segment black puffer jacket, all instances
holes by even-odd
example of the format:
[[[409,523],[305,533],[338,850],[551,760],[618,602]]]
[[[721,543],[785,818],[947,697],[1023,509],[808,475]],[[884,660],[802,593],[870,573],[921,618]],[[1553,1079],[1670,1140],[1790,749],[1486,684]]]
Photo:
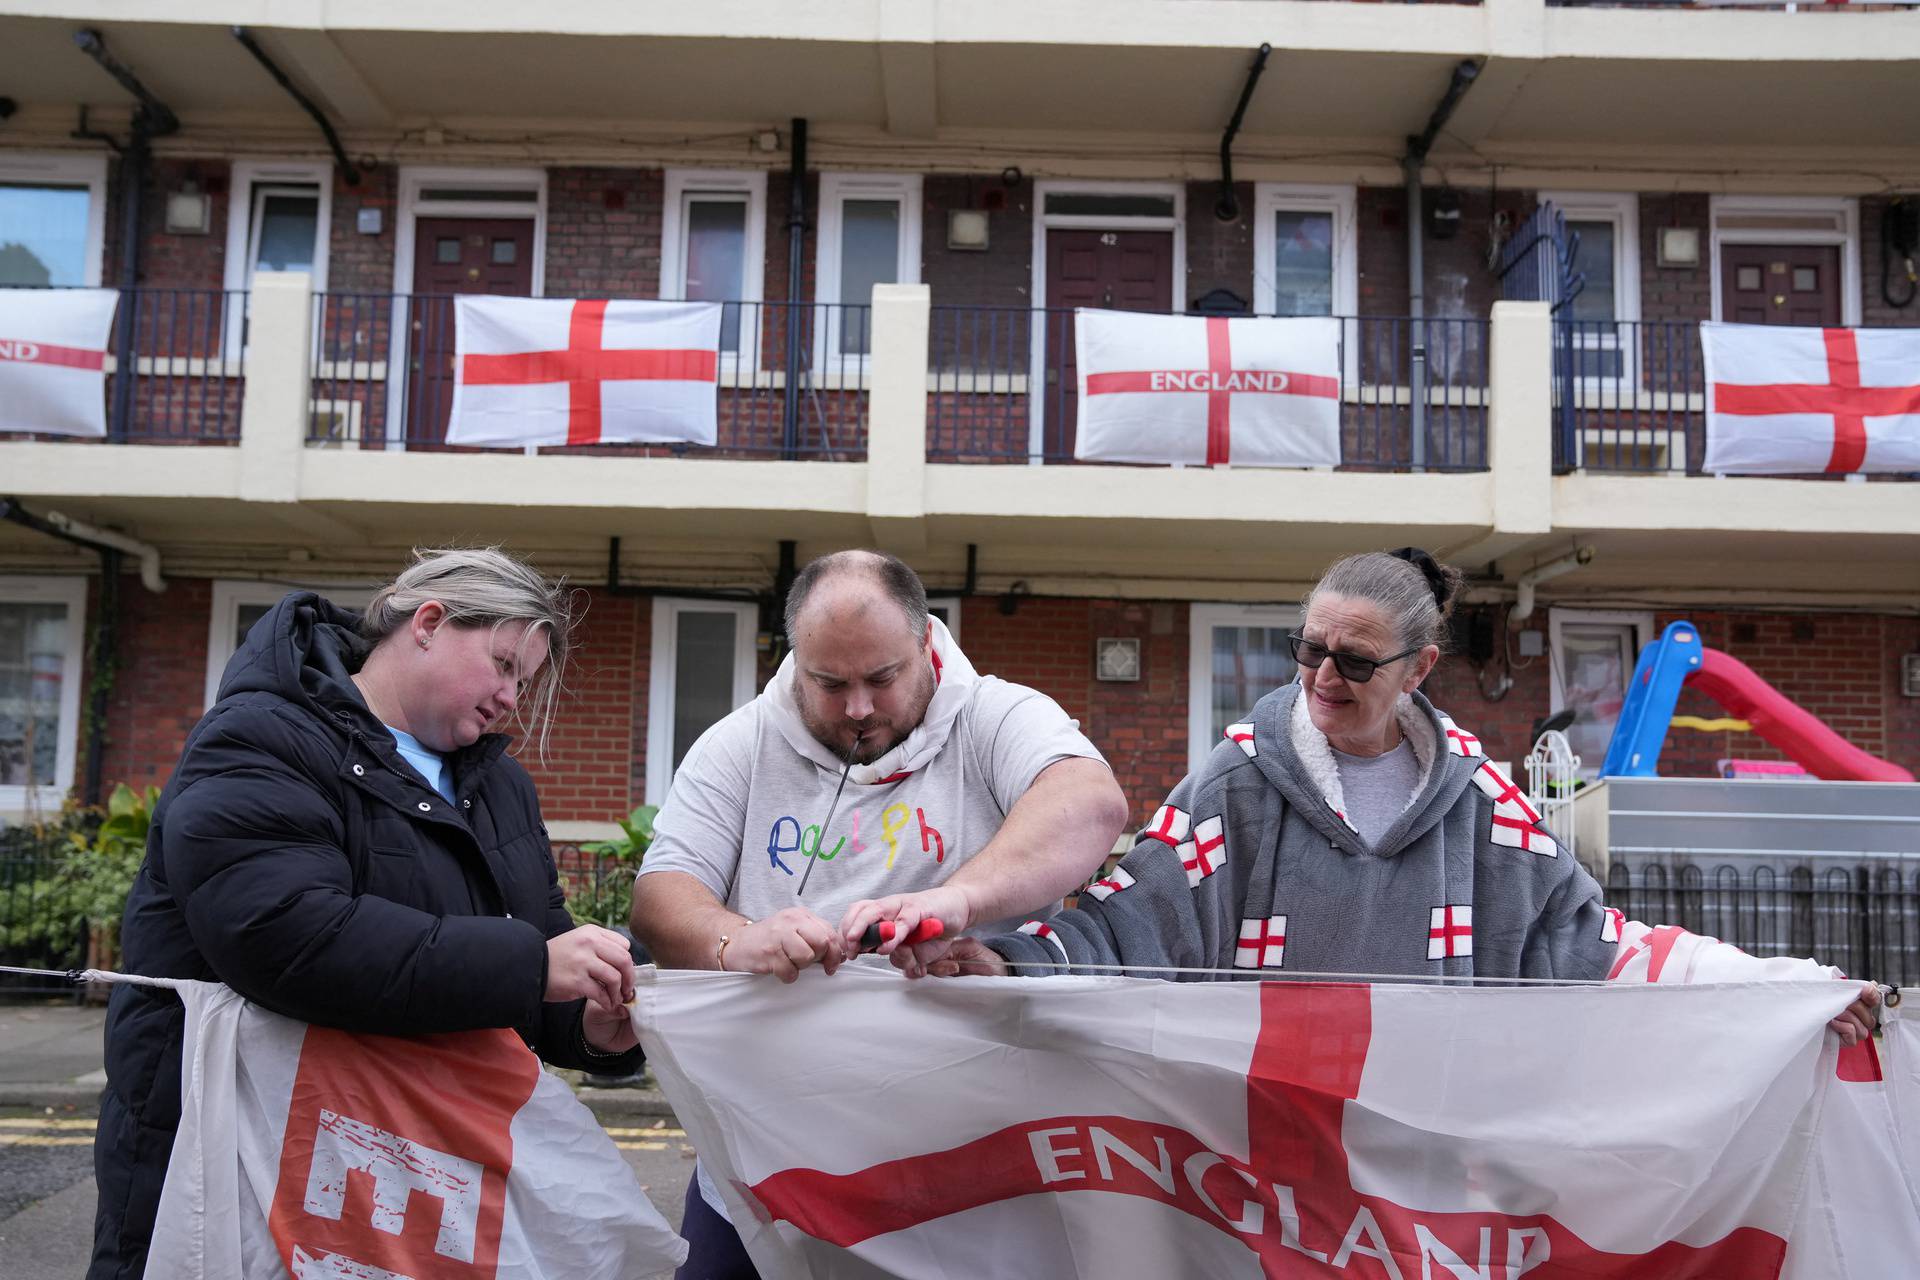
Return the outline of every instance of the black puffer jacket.
[[[123,969],[129,973],[224,982],[251,1000],[295,1019],[360,1031],[398,1035],[511,1026],[549,1062],[618,1073],[636,1068],[639,1054],[590,1058],[581,1031],[582,1001],[545,1004],[546,940],[571,928],[531,779],[504,751],[507,738],[490,734],[449,758],[456,800],[450,805],[408,766],[349,678],[368,652],[350,613],[304,591],[288,597],[254,628],[225,671],[218,701],[193,730],[155,811],[145,863],[128,902],[122,931]],[[107,1089],[103,1097],[95,1160],[100,1193],[92,1277],[139,1276],[180,1109],[183,1006],[168,992],[123,986],[114,989],[106,1027]]]

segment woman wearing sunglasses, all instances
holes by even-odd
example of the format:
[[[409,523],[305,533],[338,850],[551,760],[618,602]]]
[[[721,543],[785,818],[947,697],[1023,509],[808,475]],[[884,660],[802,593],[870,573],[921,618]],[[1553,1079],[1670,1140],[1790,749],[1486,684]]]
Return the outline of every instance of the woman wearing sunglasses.
[[[1289,640],[1300,678],[1260,699],[1246,723],[1231,726],[1201,769],[1180,782],[1112,875],[1089,886],[1075,908],[983,942],[964,938],[896,950],[894,961],[909,973],[1063,973],[1075,965],[1127,965],[1183,978],[1300,973],[1694,981],[1841,976],[1809,960],[1753,958],[1712,939],[1630,922],[1605,906],[1600,885],[1544,830],[1523,792],[1483,754],[1479,741],[1417,691],[1438,660],[1462,574],[1417,549],[1349,556],[1330,567],[1306,598],[1303,625]],[[1870,1030],[1878,990],[1870,985],[1833,1027],[1849,1045]]]

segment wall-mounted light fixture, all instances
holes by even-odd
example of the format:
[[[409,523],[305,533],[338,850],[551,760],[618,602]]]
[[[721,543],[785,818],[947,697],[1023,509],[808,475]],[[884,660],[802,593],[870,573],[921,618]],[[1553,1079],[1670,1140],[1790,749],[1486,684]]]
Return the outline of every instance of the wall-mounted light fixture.
[[[164,228],[167,233],[179,235],[205,234],[210,230],[211,198],[194,180],[187,180],[177,189],[168,193],[165,201]]]
[[[1096,640],[1095,670],[1096,680],[1125,682],[1138,681],[1141,677],[1140,639],[1136,637],[1102,637]]]
[[[1657,265],[1661,267],[1697,267],[1700,263],[1700,234],[1697,228],[1673,226],[1660,228],[1657,238]]]
[[[951,250],[986,251],[990,244],[990,226],[988,213],[984,210],[968,209],[951,209],[948,214],[947,247]]]

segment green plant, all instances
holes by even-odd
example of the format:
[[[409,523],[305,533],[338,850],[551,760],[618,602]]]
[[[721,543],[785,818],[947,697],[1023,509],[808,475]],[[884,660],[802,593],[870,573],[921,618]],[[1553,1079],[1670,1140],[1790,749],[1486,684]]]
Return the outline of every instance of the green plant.
[[[127,898],[144,857],[146,840],[160,789],[151,786],[142,794],[123,784],[115,788],[104,811],[70,808],[57,820],[29,833],[41,856],[10,860],[10,866],[27,869],[25,877],[10,880],[0,898],[0,948],[62,948],[70,944],[84,924],[110,944],[116,939]]]
[[[577,922],[598,924],[609,927],[625,924],[630,914],[633,882],[653,837],[653,825],[658,806],[641,805],[618,823],[622,835],[612,840],[582,844],[580,852],[591,861],[591,865],[561,877],[568,910]]]

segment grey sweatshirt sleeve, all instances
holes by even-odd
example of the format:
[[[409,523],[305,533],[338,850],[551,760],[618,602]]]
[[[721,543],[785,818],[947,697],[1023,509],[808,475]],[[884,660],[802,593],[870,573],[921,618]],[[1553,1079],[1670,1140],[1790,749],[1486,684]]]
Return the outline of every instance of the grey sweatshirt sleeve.
[[[1524,947],[1522,972],[1532,976],[1579,980],[1604,979],[1617,952],[1621,921],[1620,914],[1605,907],[1602,888],[1594,878],[1562,849],[1560,856],[1571,870],[1547,898],[1545,907],[1529,931]]]
[[[1213,777],[1214,760],[1207,767],[1179,783],[1114,871],[1079,894],[1077,906],[1023,926],[1021,931],[985,939],[986,944],[1006,958],[1015,974],[1039,976],[1069,972],[1067,965],[1128,965],[1139,976],[1176,977],[1155,968],[1208,968],[1230,966],[1239,931],[1239,906],[1251,858],[1225,859],[1225,819],[1216,800],[1220,790]],[[1214,874],[1199,873],[1211,858],[1224,863]],[[1238,749],[1226,744],[1233,759],[1244,759]],[[1202,852],[1216,834],[1222,843]]]

